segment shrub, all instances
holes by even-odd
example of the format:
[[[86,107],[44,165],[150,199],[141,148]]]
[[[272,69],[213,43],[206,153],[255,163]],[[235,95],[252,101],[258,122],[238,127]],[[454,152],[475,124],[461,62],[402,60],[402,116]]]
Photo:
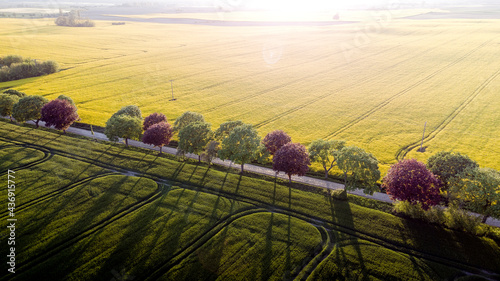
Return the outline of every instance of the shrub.
[[[455,206],[450,206],[445,213],[446,219],[445,224],[448,228],[453,229],[462,230],[474,234],[480,235],[481,230],[480,226],[481,222],[481,218],[470,214],[466,211]]]
[[[348,200],[347,193],[344,189],[337,189],[335,190],[329,190],[329,193],[331,197],[337,200],[346,201]]]
[[[58,64],[54,61],[47,61],[39,63],[35,60],[32,60],[28,58],[24,59],[19,56],[6,56],[8,57],[0,58],[0,61],[5,63],[0,65],[4,65],[0,68],[0,82],[3,82],[28,78],[51,74],[57,72],[59,68]]]

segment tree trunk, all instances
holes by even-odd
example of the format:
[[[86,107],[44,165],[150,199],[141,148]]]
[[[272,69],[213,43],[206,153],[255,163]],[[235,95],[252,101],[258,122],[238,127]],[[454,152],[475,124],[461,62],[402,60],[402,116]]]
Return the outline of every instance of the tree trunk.
[[[325,179],[328,179],[328,171],[329,170],[325,169]]]
[[[160,154],[162,154],[162,146],[160,146]]]
[[[128,138],[125,138],[125,143],[128,148]]]
[[[37,129],[39,127],[39,123],[40,119],[39,119],[35,121],[36,127]]]
[[[344,190],[347,191],[347,174],[348,173],[344,172]]]
[[[289,183],[291,184],[292,183],[291,176],[289,173],[288,177],[289,175]]]
[[[198,163],[201,163],[201,155],[202,154],[198,155],[198,161],[199,159]]]
[[[245,173],[244,172],[244,163],[242,163],[241,166],[241,174]]]
[[[482,223],[486,223],[487,218],[488,220],[489,215],[484,215],[482,219]]]
[[[10,116],[10,119],[12,123],[13,121],[12,116]]]

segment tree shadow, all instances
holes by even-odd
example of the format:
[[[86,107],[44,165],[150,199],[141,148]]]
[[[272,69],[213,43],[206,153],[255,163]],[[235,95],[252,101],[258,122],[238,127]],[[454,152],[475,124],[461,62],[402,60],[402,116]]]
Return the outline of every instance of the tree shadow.
[[[355,231],[356,229],[353,219],[352,211],[350,205],[347,201],[337,200],[328,195],[328,198],[333,222],[347,228]],[[335,236],[337,242],[347,240],[352,241],[352,244],[356,253],[356,258],[359,264],[359,276],[353,276],[351,270],[344,270],[347,280],[369,280],[369,272],[365,264],[362,252],[359,243],[359,238],[350,235],[341,231],[337,231]],[[338,245],[335,250],[331,255],[335,253],[336,260],[340,263],[346,265],[348,260],[348,258],[342,246]]]

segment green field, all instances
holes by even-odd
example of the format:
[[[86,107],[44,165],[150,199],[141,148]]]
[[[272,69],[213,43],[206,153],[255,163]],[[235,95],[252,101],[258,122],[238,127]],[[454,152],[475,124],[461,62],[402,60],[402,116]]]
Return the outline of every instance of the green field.
[[[95,28],[81,29],[58,27],[50,19],[0,19],[0,55],[14,54],[59,62],[62,70],[53,75],[10,82],[0,83],[0,89],[12,87],[30,94],[39,94],[51,99],[63,94],[74,98],[83,122],[102,126],[111,115],[126,104],[137,104],[145,115],[155,112],[164,112],[171,122],[187,110],[201,112],[214,129],[222,122],[239,119],[256,126],[262,136],[275,129],[283,129],[292,136],[293,141],[307,144],[316,138],[343,139],[372,153],[381,161],[383,172],[399,158],[406,156],[423,160],[440,150],[454,150],[468,155],[482,166],[500,169],[500,100],[497,95],[500,84],[500,69],[496,59],[500,52],[500,22],[496,20],[412,20],[395,18],[383,23],[379,30],[372,27],[378,21],[326,26],[222,26],[163,24],[132,22],[117,27],[105,21],[98,21]],[[426,121],[425,153],[416,153]],[[175,102],[171,102],[170,79],[174,79]]]
[[[268,178],[253,178],[237,174],[237,170],[178,161],[173,157],[142,149],[127,149],[122,145],[97,142],[33,128],[17,126],[2,120],[0,124],[0,181],[7,182],[7,169],[15,170],[16,194],[16,275],[3,275],[0,280],[109,280],[118,276],[143,280],[328,280],[336,279],[387,280],[452,280],[470,273],[499,278],[500,241],[450,230],[413,220],[408,220],[348,202],[334,200],[319,190],[307,192],[297,185],[289,186]],[[6,227],[8,214],[5,210],[0,213],[3,239],[7,234]],[[7,255],[8,247],[0,247],[0,255]]]

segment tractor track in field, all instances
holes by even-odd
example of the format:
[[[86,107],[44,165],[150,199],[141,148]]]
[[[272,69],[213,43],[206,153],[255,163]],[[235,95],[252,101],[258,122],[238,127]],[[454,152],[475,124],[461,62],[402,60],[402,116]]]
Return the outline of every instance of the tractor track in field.
[[[6,169],[0,170],[1,175],[9,170],[16,171],[29,168],[31,167],[45,162],[49,160],[54,156],[52,152],[50,150],[43,147],[36,146],[28,143],[17,144],[15,143],[11,143],[11,144],[0,146],[0,149],[5,148],[14,147],[18,147],[20,146],[24,148],[28,148],[40,151],[44,153],[44,157],[38,160],[25,164],[16,167],[11,169]]]
[[[491,82],[500,76],[500,69],[499,69],[487,79],[478,87],[451,113],[433,130],[424,138],[424,143],[432,140],[448,126],[456,117],[472,103]],[[396,153],[395,157],[397,161],[404,159],[409,152],[417,147],[421,144],[421,140],[418,140],[400,148]]]
[[[111,175],[117,175],[117,173],[110,172],[106,172],[101,174],[88,177],[79,180],[66,185],[58,189],[41,196],[28,201],[16,206],[16,213],[21,212],[25,209],[29,208],[34,205],[36,205],[54,197],[74,188],[84,184],[90,181]],[[0,219],[8,216],[8,210],[0,212]]]
[[[30,268],[30,265],[40,263],[77,242],[104,228],[106,226],[114,222],[144,206],[149,204],[162,196],[163,193],[168,193],[169,189],[163,191],[162,185],[158,184],[158,189],[149,196],[135,203],[121,209],[114,214],[112,214],[98,222],[76,234],[61,241],[60,241],[54,245],[50,245],[50,247],[47,251],[43,251],[20,263],[16,264],[18,266],[17,270],[21,271],[25,268]],[[1,280],[6,280],[4,276]]]
[[[306,102],[302,104],[279,114],[275,115],[271,118],[263,121],[254,125],[255,128],[259,128],[282,118],[288,115],[300,110],[317,102],[321,100],[329,97],[341,91],[342,91],[359,86],[359,85],[369,83],[376,80],[380,77],[385,75],[383,71],[379,71],[380,74],[366,79],[364,79],[362,83],[358,82],[353,83],[337,89],[327,94],[322,95]],[[438,48],[449,43],[460,39],[461,38],[456,38],[448,41],[440,45],[430,49],[428,49],[409,58],[398,62],[386,68],[389,69],[396,67],[414,59],[430,51]],[[387,104],[394,99],[404,94],[410,90],[406,90],[403,92],[401,92],[395,96],[391,97]],[[399,57],[404,56],[403,54]],[[326,137],[327,140],[329,137]]]
[[[327,231],[324,227],[320,226],[316,226],[320,232],[322,237],[323,243],[321,251],[310,259],[304,266],[299,268],[296,272],[293,272],[290,279],[293,280],[306,280],[314,271],[320,263],[330,255],[334,248],[336,243],[334,238],[331,233]]]
[[[297,79],[263,90],[251,95],[248,95],[241,99],[230,101],[203,111],[204,113],[209,113],[218,109],[240,103],[268,93],[287,86],[302,82],[304,80],[312,78],[317,76],[326,74],[345,67],[345,65],[341,65],[328,70],[301,77]],[[352,84],[341,88],[329,93],[316,98],[306,103],[274,116],[271,119],[265,120],[255,125],[256,128],[263,126],[301,109],[316,102],[326,98],[342,90],[359,85],[359,81]],[[396,66],[426,53],[430,50],[426,50],[413,57],[399,62],[391,66],[392,67]],[[368,57],[376,56],[402,46],[395,46],[376,53],[369,56]],[[435,49],[454,41],[461,39],[462,38],[455,38],[431,49]],[[362,57],[351,61],[350,63],[354,63],[366,59],[366,57]],[[363,83],[375,80],[376,76],[364,81]],[[265,74],[269,72],[262,72],[255,75]],[[318,58],[318,60],[322,60],[325,58]],[[226,82],[222,82],[216,85],[222,84]],[[400,57],[404,56],[406,54],[402,54]],[[246,77],[242,77],[241,79],[246,79]],[[382,76],[382,73],[377,76]],[[235,80],[227,80],[230,81],[237,81]],[[311,62],[309,61],[301,64]],[[434,36],[440,35],[440,33]],[[276,69],[277,71],[281,69]]]
[[[227,199],[248,203],[255,206],[251,210],[258,208],[262,212],[271,212],[284,214],[307,222],[316,226],[320,225],[328,231],[333,230],[361,239],[368,241],[391,250],[404,253],[412,256],[436,262],[450,267],[469,272],[489,272],[482,268],[468,263],[442,257],[412,248],[404,244],[393,241],[358,230],[353,227],[343,225],[334,221],[328,220],[285,207],[278,207],[269,203],[243,195],[227,192],[219,189],[207,187],[193,183],[188,183],[173,181],[166,179],[162,179],[155,175],[125,169],[117,166],[102,164],[105,167],[110,167],[123,173],[136,173],[141,177],[149,178],[157,182],[158,186],[157,192],[152,194],[149,198],[135,204],[126,208],[120,212],[100,221],[93,226],[82,231],[78,234],[59,243],[48,251],[38,254],[19,265],[19,269],[23,269],[33,263],[40,262],[62,250],[69,247],[74,243],[82,239],[87,237],[115,221],[154,201],[161,196],[163,192],[160,184],[168,183],[179,184],[181,188],[202,192],[225,197]],[[184,256],[186,251],[192,252],[196,249],[192,249],[188,247],[178,252],[168,261],[157,267],[148,279],[151,280],[151,276],[156,276],[165,272],[180,261],[178,258],[171,263],[171,260],[182,255]],[[70,158],[98,166],[102,166],[97,161],[56,150],[51,150],[52,152]],[[228,222],[224,218],[219,220],[219,224],[206,231],[203,235],[197,239],[200,240],[215,227]],[[198,248],[205,243],[207,239],[203,239],[205,242],[196,244]],[[0,139],[9,140],[1,136]],[[5,278],[0,278],[0,280],[5,280]]]
[[[284,69],[284,68],[295,67],[314,62],[321,61],[339,54],[344,53],[344,51],[340,51],[329,54],[325,57],[324,55],[319,55],[312,59],[299,63],[290,66],[286,66],[270,69],[272,70],[263,71],[253,74],[253,76],[265,75],[271,73],[280,71]],[[209,89],[223,85],[232,82],[243,80],[249,77],[241,77],[236,79],[230,79],[223,81],[201,88],[200,90],[204,90]],[[293,55],[297,54],[306,53],[310,51],[298,51],[287,55]],[[391,50],[401,46],[397,46],[390,48],[378,53],[374,54],[377,55],[386,51]],[[387,41],[392,39],[383,39],[371,44],[374,44]],[[356,62],[364,59],[365,57],[348,62],[350,63]],[[406,34],[403,36],[408,36],[417,32],[415,31]],[[314,40],[319,42],[324,43],[322,39],[320,40]],[[346,65],[343,65],[336,68],[344,67]],[[420,40],[415,40],[410,42],[415,42]],[[438,35],[444,32],[445,31],[441,31]],[[213,111],[213,109],[209,109],[209,111]]]
[[[482,48],[495,39],[490,39],[477,47],[471,50],[457,59],[436,71],[433,72],[429,75],[408,87],[385,100],[380,103],[368,111],[357,117],[352,121],[346,124],[337,130],[323,137],[325,139],[330,139],[345,131],[386,106],[396,99],[402,96],[417,87],[432,79],[445,70],[450,68],[456,65],[478,50]]]

